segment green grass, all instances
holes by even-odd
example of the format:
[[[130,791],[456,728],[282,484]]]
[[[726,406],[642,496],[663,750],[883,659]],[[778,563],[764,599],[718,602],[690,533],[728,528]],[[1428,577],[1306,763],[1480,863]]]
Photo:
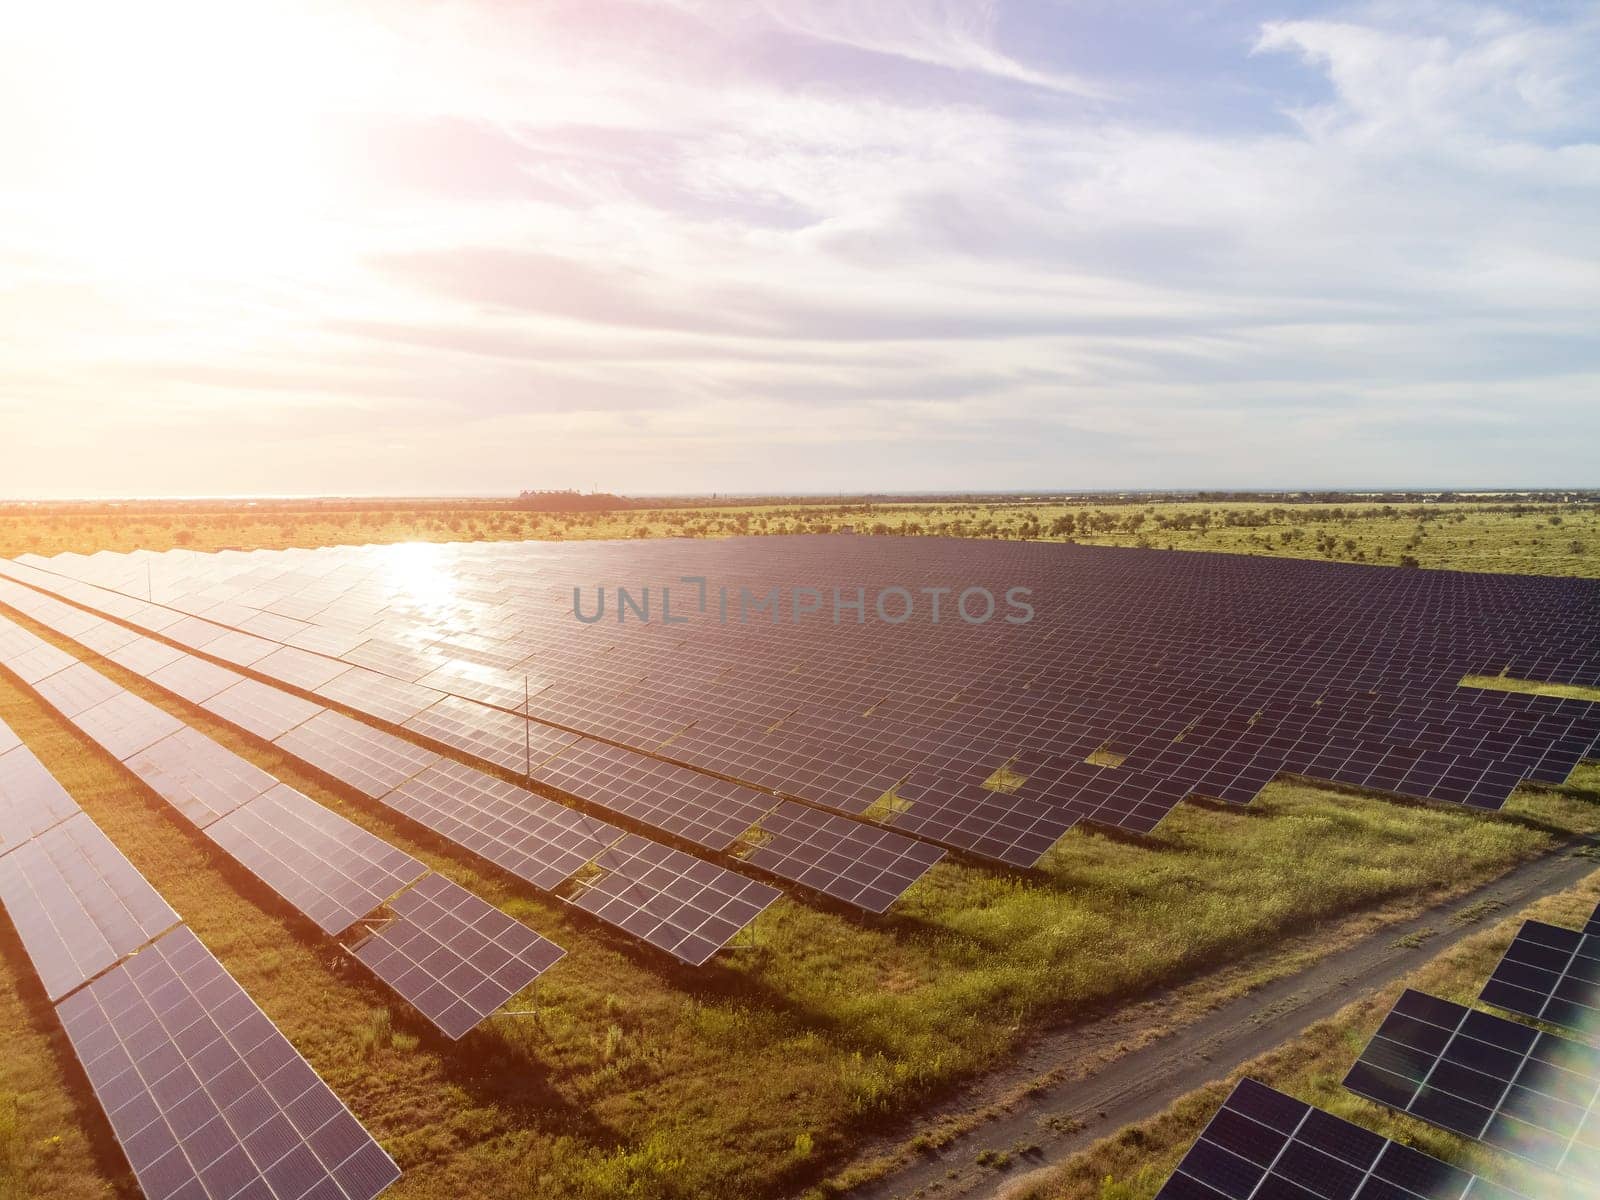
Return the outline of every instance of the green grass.
[[[1244,1065],[1223,1082],[1200,1088],[1155,1117],[1125,1128],[1066,1162],[1011,1200],[1151,1200],[1238,1078],[1250,1076],[1362,1126],[1543,1200],[1592,1198],[1593,1190],[1559,1179],[1515,1159],[1357,1097],[1343,1089],[1340,1082],[1401,992],[1408,986],[1470,1006],[1525,917],[1573,928],[1580,927],[1600,898],[1600,872],[1574,888],[1541,901],[1458,944],[1403,979],[1349,1006],[1272,1052]]]
[[[1550,696],[1559,698],[1592,701],[1600,701],[1600,688],[1569,684],[1560,684],[1518,679],[1501,676],[1465,676],[1460,682],[1460,686],[1508,692]]]
[[[538,1015],[497,1019],[459,1045],[446,1045],[196,836],[125,773],[10,683],[0,685],[0,715],[27,740],[405,1167],[397,1198],[768,1197],[819,1179],[872,1128],[997,1063],[1030,1028],[1102,1011],[1152,989],[1205,975],[1292,935],[1313,933],[1342,914],[1468,887],[1578,831],[1600,827],[1600,811],[1575,788],[1527,793],[1498,818],[1279,782],[1249,812],[1183,806],[1151,838],[1136,841],[1075,830],[1032,876],[944,863],[885,919],[854,918],[790,898],[757,923],[753,942],[702,973],[677,969],[313,778],[289,762],[102,661],[101,668],[556,939],[572,953],[536,990],[510,1004]],[[108,1178],[126,1193],[115,1153],[13,941],[4,957],[4,987],[20,998],[4,1028],[26,1030],[5,1068],[40,1080],[31,1091],[2,1076],[0,1090],[73,1097],[69,1111],[19,1111],[20,1146],[70,1134],[49,1160],[68,1176],[61,1195],[90,1194]],[[51,1168],[25,1153],[19,1172],[34,1195]]]

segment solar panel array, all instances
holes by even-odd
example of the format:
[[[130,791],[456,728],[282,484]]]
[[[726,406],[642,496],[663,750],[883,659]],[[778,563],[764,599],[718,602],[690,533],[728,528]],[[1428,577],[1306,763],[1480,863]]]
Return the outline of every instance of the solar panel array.
[[[49,998],[54,1002],[179,922],[180,918],[90,818],[80,811],[0,857],[0,899],[12,920]]]
[[[1156,1200],[1519,1200],[1520,1194],[1366,1130],[1250,1079],[1241,1080],[1157,1195]]]
[[[616,867],[601,867],[604,852],[624,835],[621,829],[418,746],[412,742],[253,679],[241,679],[225,691],[249,684],[249,704],[201,705],[241,718],[241,728],[256,727],[258,735],[288,725],[272,742],[279,749],[540,888],[554,892],[586,867],[625,872],[608,886],[624,889],[661,919],[644,934],[637,919],[624,926],[612,919],[616,905],[592,914],[694,965],[705,962],[708,928],[694,898],[668,894],[627,872],[632,858],[603,858]],[[192,728],[186,727],[126,758],[123,763],[240,862],[329,933],[340,932],[390,893],[352,886],[350,878],[371,868],[351,847],[370,835],[284,787],[274,778]],[[779,892],[676,850],[659,846],[661,862],[673,878],[706,871],[719,891],[757,902],[748,920],[775,901]],[[84,614],[80,610],[1,579],[0,597],[59,633]],[[296,813],[324,813],[345,831],[335,839]],[[187,656],[154,669],[147,677],[153,683],[199,659]],[[746,923],[716,926],[725,932],[714,953]],[[68,669],[105,678],[83,663]],[[27,634],[19,649],[28,653],[36,640]],[[270,819],[238,810],[260,806]],[[263,728],[262,712],[281,714]],[[135,698],[118,686],[117,696]]]
[[[1494,809],[1523,778],[1557,782],[1600,743],[1600,711],[1587,702],[1458,688],[1461,677],[1478,672],[1580,684],[1600,681],[1600,584],[1587,580],[1400,570],[1289,559],[952,539],[811,536],[682,542],[477,544],[145,555],[25,556],[4,570],[134,623],[172,618],[251,632],[346,667],[314,690],[388,721],[416,722],[448,696],[534,717],[541,727],[579,735],[1004,862],[1028,866],[1079,820],[1144,832],[1189,794],[1245,803],[1280,772]],[[1032,622],[967,624],[949,591],[938,623],[931,618],[933,591],[1030,589]],[[605,621],[585,625],[571,616],[575,586],[583,586],[591,610],[597,585],[654,590],[656,621],[616,623],[616,592]],[[736,620],[741,598],[816,586],[824,612],[807,621]],[[885,584],[905,588],[919,607],[904,625],[826,611],[865,596],[864,616]],[[724,828],[683,805],[681,822],[709,838]],[[670,584],[682,625],[660,620],[661,586]],[[645,807],[679,785],[647,782]],[[1120,756],[1120,767],[1086,762],[1097,749]],[[514,738],[487,751],[515,764]],[[1016,777],[1007,788],[993,786],[1002,768]]]
[[[0,773],[0,794],[17,840],[0,847],[0,897],[147,1200],[371,1200],[399,1177],[399,1168],[160,896],[6,725],[0,722],[0,763],[32,762],[34,770]],[[0,662],[33,652],[14,625],[0,626]],[[8,787],[16,778],[30,781],[24,791]],[[41,774],[54,790],[35,786]]]
[[[398,1167],[190,930],[181,926],[62,1002],[56,1011],[147,1200],[218,1200],[253,1196],[265,1200],[370,1200],[401,1176]]]
[[[459,885],[429,873],[424,864],[287,785],[81,663],[62,670],[95,674],[117,692],[68,719],[115,756],[196,826],[203,835],[331,937],[343,934],[423,881],[430,895],[453,907],[466,907],[476,899]],[[90,834],[75,834],[85,846],[56,844],[77,826],[69,820],[0,859],[0,895],[40,896],[36,926],[23,927],[25,944],[43,947],[34,959],[48,987],[74,986],[151,937],[150,925],[161,913],[130,923],[115,905],[101,901],[94,921],[77,909],[96,879],[133,913],[149,888],[129,864],[120,875],[114,868],[119,856],[108,842],[96,850]],[[495,979],[517,977],[536,958],[526,947],[543,944],[543,959],[552,964],[563,952],[521,925],[521,943],[509,934],[475,954],[471,969]],[[440,1015],[431,981],[409,974],[384,981],[431,1020]],[[2,618],[0,628],[15,650],[0,649],[0,666],[45,644]],[[456,1009],[441,1030],[453,1038],[466,1033]],[[172,666],[158,655],[146,657],[152,672]],[[43,691],[50,676],[32,686]]]
[[[1480,995],[1480,1000],[1516,1013],[1590,1034],[1600,1032],[1600,931],[1588,934],[1534,921],[1525,922]]]
[[[1600,1174],[1600,1049],[1409,989],[1395,1005],[1343,1083],[1352,1092],[1574,1179],[1593,1182]]]
[[[376,974],[404,994],[449,1036],[460,1037],[545,972],[565,952],[492,906],[435,876],[428,876],[389,905],[394,918],[353,949],[356,956]]]

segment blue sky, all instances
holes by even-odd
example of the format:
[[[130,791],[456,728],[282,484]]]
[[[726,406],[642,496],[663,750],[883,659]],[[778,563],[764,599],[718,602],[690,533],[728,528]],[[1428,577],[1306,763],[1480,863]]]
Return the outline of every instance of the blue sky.
[[[1600,418],[1600,4],[1115,4],[1098,0],[586,0],[582,3],[63,4],[13,16],[0,58],[0,494],[17,496],[496,492],[567,485],[630,492],[1168,487],[1599,484]]]

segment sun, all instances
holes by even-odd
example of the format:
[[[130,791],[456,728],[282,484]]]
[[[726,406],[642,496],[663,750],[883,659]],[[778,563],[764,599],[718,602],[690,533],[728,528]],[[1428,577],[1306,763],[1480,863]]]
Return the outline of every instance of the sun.
[[[99,276],[194,277],[283,270],[317,252],[328,237],[320,219],[327,202],[320,128],[341,89],[338,40],[328,21],[293,5],[208,4],[169,0],[142,6],[68,1],[19,9],[24,85],[37,142],[45,147],[44,171],[33,183],[43,201],[42,232],[55,250],[85,261]]]

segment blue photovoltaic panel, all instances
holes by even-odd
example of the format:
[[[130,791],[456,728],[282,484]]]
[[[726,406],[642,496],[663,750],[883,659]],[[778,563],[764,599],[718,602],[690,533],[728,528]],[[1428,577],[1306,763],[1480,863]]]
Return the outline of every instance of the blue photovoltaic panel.
[[[1155,1200],[1528,1200],[1519,1194],[1362,1128],[1249,1079],[1241,1080],[1158,1194]]]
[[[1588,934],[1535,921],[1525,922],[1481,993],[1480,999],[1503,1009],[1589,1034],[1600,1033],[1600,933]]]
[[[1408,989],[1399,999],[1343,1083],[1354,1093],[1581,1181],[1600,1178],[1600,1123],[1594,1110],[1600,1094],[1600,1050],[1584,1044]]]

